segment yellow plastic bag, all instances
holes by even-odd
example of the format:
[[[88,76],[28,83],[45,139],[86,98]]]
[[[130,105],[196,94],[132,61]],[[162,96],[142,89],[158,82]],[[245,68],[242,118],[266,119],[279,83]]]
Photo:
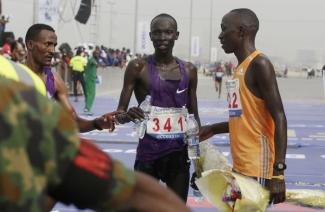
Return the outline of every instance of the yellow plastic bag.
[[[211,144],[207,141],[203,141],[205,142],[200,142],[200,151],[201,155],[200,160],[200,164],[202,167],[203,171],[206,171],[216,169],[227,171],[231,171],[232,170],[232,166],[227,159],[217,148],[217,147]]]
[[[196,180],[196,184],[201,192],[213,206],[217,207],[221,211],[226,211],[224,212],[233,211],[247,212],[260,211],[264,211],[268,205],[269,197],[269,192],[262,187],[262,186],[252,179],[233,172],[218,170],[210,170],[202,174],[202,177]],[[229,186],[232,179],[235,179],[241,193],[241,198],[236,200],[232,203],[226,202],[222,200]]]
[[[288,202],[303,206],[313,207],[318,208],[325,208],[325,191],[319,190],[298,189],[297,189],[286,190],[286,202]]]
[[[255,211],[264,211],[268,204],[269,196],[269,192],[267,191],[259,184],[254,180],[231,171],[232,167],[225,156],[213,145],[206,141],[200,143],[200,153],[201,151],[200,165],[203,170],[202,177],[196,180],[196,184],[203,195],[210,203],[221,211],[246,211],[250,212]],[[231,189],[231,182],[235,179],[236,184],[239,188],[241,195],[241,199],[238,199],[234,202],[226,202],[222,200],[229,189]]]
[[[268,205],[269,197],[269,192],[254,180],[239,174],[232,172],[232,167],[225,156],[213,145],[206,141],[200,143],[200,148],[201,156],[198,165],[203,170],[202,177],[196,180],[196,184],[203,195],[210,203],[221,211],[245,211],[249,212],[256,211],[264,211]],[[292,190],[288,189],[286,192],[286,202],[298,205],[319,208],[325,208],[325,191],[300,189]],[[239,186],[241,194],[241,199],[237,199],[235,204],[230,204],[222,200],[230,185],[233,178],[236,180],[236,184]]]

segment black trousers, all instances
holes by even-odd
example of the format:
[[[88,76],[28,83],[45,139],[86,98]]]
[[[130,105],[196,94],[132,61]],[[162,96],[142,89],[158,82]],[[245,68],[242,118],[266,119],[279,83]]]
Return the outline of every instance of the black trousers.
[[[86,95],[86,90],[84,77],[83,72],[76,71],[72,71],[73,83],[74,81],[73,86],[73,90],[75,98],[78,94],[77,93],[77,82],[79,81],[81,84],[83,91],[84,95]]]

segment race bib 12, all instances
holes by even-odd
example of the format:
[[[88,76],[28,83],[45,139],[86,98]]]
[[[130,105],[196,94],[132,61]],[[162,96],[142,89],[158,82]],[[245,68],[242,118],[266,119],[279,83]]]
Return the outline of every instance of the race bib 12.
[[[231,79],[226,81],[227,95],[227,99],[229,111],[229,117],[239,117],[242,113],[242,109],[239,92],[239,79],[235,79],[231,80]]]

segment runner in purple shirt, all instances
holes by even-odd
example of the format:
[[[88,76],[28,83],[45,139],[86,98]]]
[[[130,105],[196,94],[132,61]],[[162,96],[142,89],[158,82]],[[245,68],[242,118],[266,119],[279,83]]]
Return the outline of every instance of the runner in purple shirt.
[[[132,60],[127,67],[125,72],[123,88],[121,94],[117,111],[127,111],[125,114],[116,116],[119,123],[124,123],[144,118],[143,111],[138,107],[133,107],[127,110],[133,91],[139,104],[145,99],[146,95],[150,95],[153,108],[150,115],[145,136],[139,142],[134,169],[146,173],[164,182],[173,190],[186,202],[188,192],[190,160],[188,158],[186,145],[184,141],[183,117],[184,113],[193,113],[199,123],[196,92],[197,86],[197,70],[192,63],[186,62],[174,57],[172,53],[175,41],[178,39],[177,22],[173,17],[167,14],[160,14],[151,20],[151,26],[150,37],[153,43],[155,50],[154,54],[145,58]]]

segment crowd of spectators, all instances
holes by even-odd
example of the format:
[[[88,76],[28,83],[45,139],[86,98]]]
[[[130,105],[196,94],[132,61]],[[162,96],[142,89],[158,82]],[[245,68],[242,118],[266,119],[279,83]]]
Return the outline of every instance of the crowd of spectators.
[[[68,87],[71,87],[71,80],[72,82],[71,71],[69,64],[71,59],[76,53],[78,49],[82,50],[82,56],[88,60],[92,55],[92,53],[95,49],[100,52],[100,56],[98,59],[97,63],[101,65],[101,67],[118,67],[122,69],[125,68],[130,60],[142,55],[137,54],[134,57],[130,50],[124,47],[121,49],[116,49],[105,47],[104,45],[96,46],[92,49],[91,48],[87,48],[83,45],[79,45],[72,49],[68,43],[64,43],[59,46],[58,51],[54,55],[52,61],[52,65],[56,72],[58,72]],[[0,54],[16,62],[25,63],[26,57],[26,49],[24,39],[20,37],[17,39],[12,35],[4,38],[0,37],[3,42],[0,50]]]

